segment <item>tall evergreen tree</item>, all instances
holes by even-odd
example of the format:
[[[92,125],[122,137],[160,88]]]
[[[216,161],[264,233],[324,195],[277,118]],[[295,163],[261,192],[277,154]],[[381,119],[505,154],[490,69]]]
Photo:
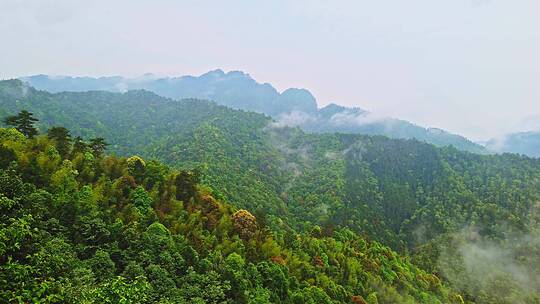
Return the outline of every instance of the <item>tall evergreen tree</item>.
[[[34,127],[34,123],[38,121],[38,119],[33,117],[33,113],[29,112],[25,110],[21,110],[17,115],[6,117],[4,121],[7,125],[14,127],[28,138],[32,138],[38,134],[38,130]]]

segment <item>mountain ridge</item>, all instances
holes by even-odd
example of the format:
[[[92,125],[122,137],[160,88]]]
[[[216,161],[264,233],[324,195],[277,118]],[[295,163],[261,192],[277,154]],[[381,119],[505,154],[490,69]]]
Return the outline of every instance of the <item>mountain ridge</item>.
[[[440,146],[452,145],[462,150],[478,153],[487,153],[486,149],[462,136],[450,133],[446,131],[434,135],[429,129],[404,120],[376,115],[362,109],[330,104],[320,108],[315,98],[309,90],[300,88],[291,88],[278,92],[270,83],[259,83],[247,73],[240,71],[233,71],[225,72],[219,68],[197,76],[161,77],[147,74],[137,78],[126,78],[119,76],[112,76],[95,78],[90,77],[53,76],[39,75],[19,78],[37,88],[52,92],[71,91],[102,90],[121,92],[134,89],[145,89],[165,97],[176,99],[192,98],[210,100],[229,107],[266,114],[283,123],[298,126],[309,132],[344,132],[374,135],[383,135],[393,138],[413,138]],[[333,112],[335,120],[328,116],[329,112]],[[336,119],[341,121],[336,125]],[[329,105],[333,110],[328,111]]]

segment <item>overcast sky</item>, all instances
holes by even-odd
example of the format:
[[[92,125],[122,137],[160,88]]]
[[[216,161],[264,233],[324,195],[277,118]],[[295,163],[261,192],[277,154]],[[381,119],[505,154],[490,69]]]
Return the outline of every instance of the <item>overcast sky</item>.
[[[88,1],[60,0],[0,0],[0,79],[36,74],[101,76],[106,75],[137,76],[148,72],[172,76],[191,74],[197,75],[213,69],[243,70],[260,82],[269,82],[279,90],[294,87],[308,88],[322,106],[330,102],[360,107],[376,113],[406,119],[422,125],[438,127],[479,140],[517,130],[540,129],[540,0],[448,0],[262,1],[96,0]]]

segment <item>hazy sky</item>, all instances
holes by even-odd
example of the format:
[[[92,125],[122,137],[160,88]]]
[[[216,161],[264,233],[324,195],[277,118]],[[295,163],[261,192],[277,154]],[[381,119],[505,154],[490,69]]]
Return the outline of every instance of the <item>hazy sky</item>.
[[[149,72],[164,75],[200,74],[212,69],[239,70],[247,72],[260,82],[269,82],[280,90],[290,87],[303,87],[313,92],[321,106],[330,102],[358,106],[376,113],[406,119],[423,125],[439,127],[480,140],[510,131],[540,128],[540,0],[446,0],[264,1],[96,0],[88,1],[60,0],[0,0],[0,79],[40,73],[58,75],[113,75],[136,76]]]

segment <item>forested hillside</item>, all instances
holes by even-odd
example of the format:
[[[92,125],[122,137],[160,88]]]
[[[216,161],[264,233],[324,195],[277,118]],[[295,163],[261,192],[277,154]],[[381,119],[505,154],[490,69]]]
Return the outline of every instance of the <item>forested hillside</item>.
[[[415,139],[440,146],[452,145],[461,150],[479,153],[487,153],[483,147],[461,136],[433,128],[425,128],[407,121],[388,117],[379,117],[359,108],[350,108],[331,104],[319,110],[316,98],[306,89],[290,88],[280,93],[269,83],[259,83],[248,74],[238,71],[225,72],[218,69],[199,76],[161,77],[149,74],[133,79],[116,76],[100,78],[39,75],[21,78],[36,88],[55,93],[64,91],[81,92],[92,90],[103,90],[113,92],[123,92],[144,89],[165,97],[176,99],[194,98],[214,101],[219,104],[238,109],[263,113],[289,126],[298,126],[308,132],[342,132],[372,135],[383,135],[392,138]]]
[[[125,93],[93,92],[52,94],[31,88],[18,81],[0,82],[0,114],[4,117],[29,108],[40,121],[36,124],[43,133],[53,126],[63,125],[84,138],[102,137],[110,144],[109,150],[123,156],[139,155],[151,159],[158,159],[178,169],[200,172],[202,184],[211,188],[213,197],[230,203],[232,207],[245,209],[264,221],[275,240],[287,240],[289,233],[331,236],[346,229],[367,239],[382,243],[405,255],[411,255],[412,261],[426,270],[447,280],[448,284],[464,293],[465,300],[484,303],[538,303],[540,242],[538,235],[538,203],[540,199],[540,160],[510,154],[490,156],[462,152],[452,147],[440,148],[414,140],[397,140],[384,137],[338,134],[307,134],[297,128],[286,127],[261,114],[234,110],[202,100],[170,100],[146,91],[133,91]]]
[[[24,124],[23,134],[14,129],[0,129],[0,303],[318,303],[463,303],[463,298],[443,285],[438,277],[421,270],[380,243],[365,240],[347,229],[324,232],[315,227],[311,232],[298,234],[288,229],[276,234],[267,229],[264,219],[214,198],[210,188],[199,185],[197,173],[190,171],[174,171],[157,161],[146,161],[139,157],[119,158],[104,154],[103,146],[99,147],[80,139],[73,144],[69,131],[61,127],[50,128],[45,136],[26,131],[32,127],[27,117],[17,120],[17,128]]]

